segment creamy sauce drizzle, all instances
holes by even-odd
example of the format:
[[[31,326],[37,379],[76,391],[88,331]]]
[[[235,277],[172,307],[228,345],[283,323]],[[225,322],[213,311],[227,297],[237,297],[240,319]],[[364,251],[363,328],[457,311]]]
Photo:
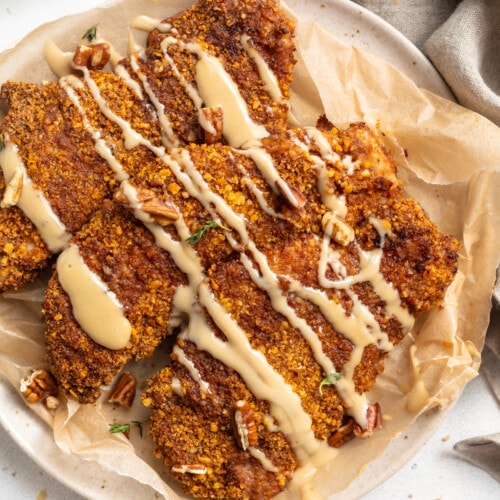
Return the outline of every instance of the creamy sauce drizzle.
[[[17,205],[37,228],[43,241],[52,252],[58,252],[65,248],[71,236],[45,197],[42,191],[36,188],[29,177],[17,146],[9,142],[9,138],[4,134],[5,147],[0,152],[0,163],[6,183],[6,195],[16,190],[18,194],[8,203],[5,196],[1,206]]]
[[[131,28],[136,29],[143,31],[149,32],[157,28],[161,33],[166,33],[172,29],[171,23],[163,22],[159,19],[154,18],[144,15],[140,15],[133,19],[130,25]]]
[[[132,328],[124,314],[123,307],[119,302],[116,296],[98,276],[90,270],[83,260],[76,245],[71,244],[60,255],[57,261],[57,270],[59,282],[70,298],[74,316],[83,329],[94,341],[103,346],[114,350],[126,347],[131,335]]]
[[[70,74],[73,70],[72,61],[74,56],[74,52],[64,52],[60,50],[54,42],[49,40],[44,44],[43,51],[44,57],[53,73],[58,77],[61,77]]]
[[[248,447],[248,451],[252,457],[256,458],[261,464],[264,470],[271,472],[279,472],[279,470],[265,454],[265,453],[257,448],[253,447]]]
[[[127,70],[122,64],[118,64],[114,69],[115,73],[126,83],[129,88],[133,90],[133,91],[140,100],[144,100],[144,96],[143,89],[139,83],[133,79]]]
[[[412,345],[409,350],[411,363],[412,363],[413,370],[414,384],[412,390],[409,392],[406,404],[406,409],[410,414],[419,414],[423,408],[430,403],[432,399],[429,394],[421,377],[421,371],[416,355],[416,346]]]
[[[106,118],[120,127],[122,131],[126,149],[131,149],[140,145],[144,145],[148,144],[141,134],[134,130],[129,122],[114,113],[103,98],[97,85],[90,75],[90,71],[85,67],[78,67],[78,69],[82,71],[85,82],[89,91],[94,99],[97,103],[101,111]]]
[[[176,356],[177,361],[190,371],[189,372],[192,379],[198,383],[201,392],[205,394],[209,393],[210,391],[208,382],[204,380],[192,361],[187,357],[182,349],[177,345],[175,345],[173,351]]]
[[[76,88],[80,88],[84,85],[79,79],[71,75],[69,75],[60,79],[60,85],[65,91],[68,97],[75,106],[81,116],[84,127],[91,136],[94,142],[96,151],[108,164],[114,173],[118,181],[128,180],[129,176],[120,162],[116,158],[109,147],[106,142],[101,136],[101,132],[92,127],[84,108],[81,104],[77,94],[74,89]]]
[[[249,36],[245,34],[241,36],[241,41],[242,45],[250,57],[256,65],[261,79],[264,83],[269,94],[275,103],[283,101],[283,96],[277,79],[274,73],[260,54],[251,44]]]
[[[196,67],[196,81],[199,94],[206,107],[215,108],[220,107],[223,111],[223,134],[230,146],[237,147],[243,147],[270,135],[263,125],[255,123],[250,117],[246,103],[241,95],[237,86],[225,69],[219,59],[203,51],[199,45],[191,43],[187,45],[190,51],[199,57]]]
[[[140,53],[130,57],[130,63],[133,70],[141,81],[143,88],[154,107],[155,107],[160,125],[162,129],[162,141],[165,147],[170,148],[179,146],[179,140],[176,133],[175,133],[171,124],[165,114],[165,108],[156,95],[150,85],[146,76],[140,69],[137,59],[141,57]]]

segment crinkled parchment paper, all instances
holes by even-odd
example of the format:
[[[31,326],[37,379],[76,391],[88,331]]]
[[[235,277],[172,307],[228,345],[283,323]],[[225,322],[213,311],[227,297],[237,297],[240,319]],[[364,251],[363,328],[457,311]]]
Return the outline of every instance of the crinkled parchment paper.
[[[339,40],[318,26],[297,20],[298,59],[293,104],[294,116],[304,124],[311,124],[323,112],[338,126],[361,120],[378,129],[400,165],[399,174],[405,181],[408,194],[418,199],[442,230],[452,233],[460,242],[459,271],[445,298],[443,306],[418,321],[414,330],[391,354],[372,392],[371,400],[381,404],[385,417],[384,426],[367,441],[355,440],[343,447],[336,460],[317,476],[315,485],[320,494],[338,496],[359,475],[366,464],[382,454],[392,439],[409,428],[418,416],[434,408],[445,409],[456,400],[465,384],[477,374],[491,307],[491,298],[500,252],[500,129],[484,118],[451,102],[420,89],[391,66]],[[131,410],[117,409],[105,402],[107,392],[96,405],[81,406],[72,401],[64,401],[54,415],[39,405],[30,406],[53,430],[55,440],[62,451],[100,463],[105,469],[136,479],[149,493],[151,488],[167,498],[177,498],[180,490],[168,479],[168,473],[151,452],[153,446],[144,423],[144,438],[133,428],[130,441],[123,436],[110,434],[108,429],[111,422],[147,421],[147,412],[137,400]],[[124,0],[114,5],[55,22],[38,29],[12,50],[0,57],[0,82],[9,79],[37,81],[53,78],[43,59],[42,50],[45,41],[51,39],[63,50],[72,50],[88,27],[98,22],[99,33],[125,55],[129,22],[139,13],[162,19],[193,3],[185,0],[136,1]],[[0,300],[0,374],[17,388],[20,380],[33,369],[45,365],[39,300],[43,294],[43,280],[26,291],[8,294]],[[167,362],[166,347],[161,347],[153,359],[131,366],[142,382]],[[286,492],[282,496],[290,499],[293,494]]]

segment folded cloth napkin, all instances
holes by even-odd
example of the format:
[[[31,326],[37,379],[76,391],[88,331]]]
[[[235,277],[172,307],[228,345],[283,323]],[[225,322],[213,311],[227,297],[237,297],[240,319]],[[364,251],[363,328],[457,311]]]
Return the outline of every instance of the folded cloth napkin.
[[[481,114],[500,126],[500,0],[352,0],[385,19],[402,33],[428,56],[449,86],[460,104]],[[481,372],[490,384],[492,390],[500,403],[500,274],[493,295],[493,306],[490,325],[482,355]],[[500,481],[500,433],[491,435],[475,437],[455,443],[454,449],[460,456],[483,469]]]
[[[496,0],[463,0],[448,20],[431,35],[424,45],[424,50],[447,82],[461,104],[485,116],[495,123],[500,126],[500,2]]]
[[[400,31],[428,56],[449,86],[460,104],[481,114],[500,126],[500,1],[495,0],[353,0],[382,17]]]
[[[498,481],[500,481],[500,433],[491,435],[483,436],[468,439],[455,444],[454,450],[470,462],[480,467],[492,475]]]

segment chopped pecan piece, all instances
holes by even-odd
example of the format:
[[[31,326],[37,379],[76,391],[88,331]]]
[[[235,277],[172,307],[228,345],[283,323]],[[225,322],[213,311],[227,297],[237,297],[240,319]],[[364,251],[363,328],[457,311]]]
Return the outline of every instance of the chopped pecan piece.
[[[8,182],[7,182],[4,193],[3,198],[0,205],[2,209],[3,208],[14,206],[16,205],[20,198],[24,182],[24,173],[20,170],[16,170],[14,174]]]
[[[293,186],[284,181],[276,181],[276,187],[280,193],[287,201],[292,208],[298,209],[302,208],[305,204],[307,200],[303,193]]]
[[[240,447],[244,450],[257,445],[258,441],[258,436],[253,411],[248,402],[239,399],[234,405],[234,416],[233,423],[235,436]]]
[[[187,473],[194,474],[198,474],[202,475],[207,473],[207,467],[202,464],[176,464],[171,467],[171,472],[184,474]]]
[[[151,190],[139,187],[135,189],[137,199],[133,201],[130,200],[125,193],[122,188],[117,189],[114,194],[114,200],[126,207],[133,210],[137,209],[151,216],[155,222],[162,226],[166,226],[172,224],[179,218],[179,214],[176,209],[169,205],[166,201],[158,199],[157,194]]]
[[[199,116],[200,132],[202,140],[207,144],[213,144],[220,141],[222,137],[223,123],[223,112],[221,107],[217,107],[215,108],[201,108],[199,112]]]
[[[380,406],[377,402],[376,404],[369,405],[367,409],[366,417],[367,425],[363,430],[359,424],[355,423],[353,431],[355,436],[363,439],[367,439],[373,434],[374,430],[382,428],[382,414]]]
[[[325,233],[331,232],[331,238],[342,246],[346,246],[353,241],[355,237],[354,230],[341,218],[337,215],[332,212],[328,212],[324,214],[322,219],[322,223]]]
[[[347,442],[351,440],[355,437],[353,432],[354,428],[354,420],[350,419],[348,422],[343,425],[330,435],[328,439],[328,445],[332,447],[339,448]]]
[[[56,380],[50,372],[44,369],[34,370],[28,377],[21,380],[20,385],[20,391],[28,403],[32,404],[38,402],[44,403],[48,409],[55,409],[59,406],[58,394],[59,392]]]
[[[97,43],[90,45],[81,45],[77,46],[73,59],[73,65],[77,68],[86,67],[89,69],[101,69],[106,65],[110,58],[110,46],[106,43]]]
[[[137,381],[135,376],[130,373],[126,372],[121,375],[110,394],[108,398],[108,402],[112,403],[116,403],[124,406],[128,408],[132,406],[135,397],[136,391]]]

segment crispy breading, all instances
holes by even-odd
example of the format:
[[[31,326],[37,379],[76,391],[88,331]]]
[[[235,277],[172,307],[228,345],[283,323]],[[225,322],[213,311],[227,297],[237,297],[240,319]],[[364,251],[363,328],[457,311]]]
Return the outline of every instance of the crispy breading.
[[[197,134],[198,122],[197,110],[189,96],[187,88],[179,84],[170,64],[166,62],[161,43],[167,37],[183,42],[199,44],[203,49],[220,60],[225,70],[237,85],[241,96],[248,106],[251,119],[258,123],[265,124],[269,132],[273,133],[286,127],[288,118],[288,101],[294,63],[294,25],[274,0],[249,0],[242,2],[231,0],[202,0],[184,12],[165,20],[173,29],[166,34],[154,29],[149,36],[145,61],[139,58],[137,62],[147,78],[157,97],[165,106],[165,114],[184,143],[201,142]],[[189,85],[196,81],[195,72],[196,58],[190,50],[178,43],[172,43],[166,51]],[[267,82],[259,74],[260,69],[241,43],[244,35],[249,36],[249,45],[257,50],[276,78],[281,94],[280,100],[270,94]]]
[[[27,83],[7,82],[2,85],[0,97],[9,105],[9,111],[2,121],[1,130],[18,149],[28,175],[36,187],[41,190],[64,225],[71,232],[80,228],[98,208],[104,198],[110,195],[110,169],[106,162],[97,152],[91,136],[86,132],[80,113],[75,108],[62,88],[55,82],[39,85]]]

